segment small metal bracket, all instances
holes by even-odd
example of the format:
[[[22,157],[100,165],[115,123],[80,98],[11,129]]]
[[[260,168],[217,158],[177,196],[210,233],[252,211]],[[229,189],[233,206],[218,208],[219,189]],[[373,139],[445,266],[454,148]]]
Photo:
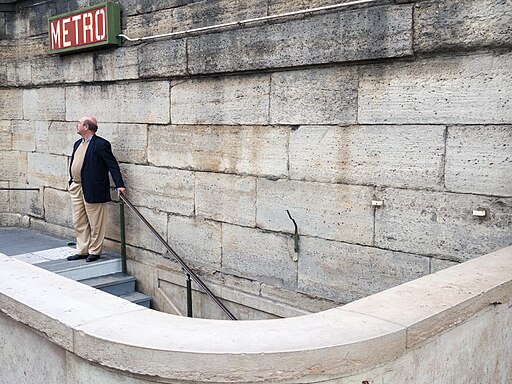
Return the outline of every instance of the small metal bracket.
[[[373,205],[371,206],[378,208],[383,206],[383,202],[382,200],[378,200],[374,199],[371,204]]]
[[[291,219],[294,225],[295,232],[294,235],[294,250],[297,255],[299,252],[299,240],[298,227],[295,220],[292,217],[289,211],[290,210],[286,210],[290,219]],[[293,258],[294,261],[298,261],[298,258],[296,257]]]
[[[487,218],[489,218],[489,209],[487,208],[480,208],[480,207],[472,211],[472,215],[475,217],[482,219]]]

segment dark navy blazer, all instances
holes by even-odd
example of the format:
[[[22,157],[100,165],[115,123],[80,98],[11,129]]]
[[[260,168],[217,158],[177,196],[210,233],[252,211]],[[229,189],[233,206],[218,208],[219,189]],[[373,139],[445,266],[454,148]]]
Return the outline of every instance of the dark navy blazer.
[[[110,193],[110,183],[108,173],[110,172],[116,188],[124,187],[124,183],[118,163],[112,152],[110,142],[96,135],[93,135],[88,146],[81,171],[82,188],[85,201],[89,203],[103,203],[111,200]],[[69,185],[72,181],[71,176],[71,165],[73,161],[75,152],[83,139],[79,139],[74,144],[70,165],[70,176]]]

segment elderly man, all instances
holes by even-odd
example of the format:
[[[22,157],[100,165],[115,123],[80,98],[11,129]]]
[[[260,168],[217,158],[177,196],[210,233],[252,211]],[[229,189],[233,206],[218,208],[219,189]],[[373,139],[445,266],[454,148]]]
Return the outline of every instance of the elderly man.
[[[74,143],[70,166],[69,190],[72,202],[73,220],[76,236],[76,246],[77,254],[67,257],[69,261],[84,259],[88,262],[97,261],[100,257],[105,235],[105,227],[107,203],[110,199],[110,190],[109,171],[115,184],[119,196],[126,191],[118,163],[112,152],[110,142],[96,135],[97,128],[97,119],[91,116],[85,116],[75,125],[77,133],[82,137]]]

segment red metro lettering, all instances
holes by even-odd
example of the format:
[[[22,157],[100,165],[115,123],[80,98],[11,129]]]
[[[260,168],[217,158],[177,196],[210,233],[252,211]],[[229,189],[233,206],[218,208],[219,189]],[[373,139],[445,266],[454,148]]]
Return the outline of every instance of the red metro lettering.
[[[68,16],[50,21],[50,35],[51,49],[54,50],[90,44],[104,41],[107,39],[106,12],[106,7],[100,8]]]

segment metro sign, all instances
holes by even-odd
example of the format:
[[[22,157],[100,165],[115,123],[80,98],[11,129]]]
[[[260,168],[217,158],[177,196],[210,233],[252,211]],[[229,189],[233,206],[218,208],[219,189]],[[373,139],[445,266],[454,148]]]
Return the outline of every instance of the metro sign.
[[[94,6],[63,14],[51,17],[48,20],[49,27],[50,53],[57,53],[75,51],[100,47],[116,45],[120,45],[120,39],[118,36],[121,32],[120,11],[120,7],[118,3],[106,2]]]

